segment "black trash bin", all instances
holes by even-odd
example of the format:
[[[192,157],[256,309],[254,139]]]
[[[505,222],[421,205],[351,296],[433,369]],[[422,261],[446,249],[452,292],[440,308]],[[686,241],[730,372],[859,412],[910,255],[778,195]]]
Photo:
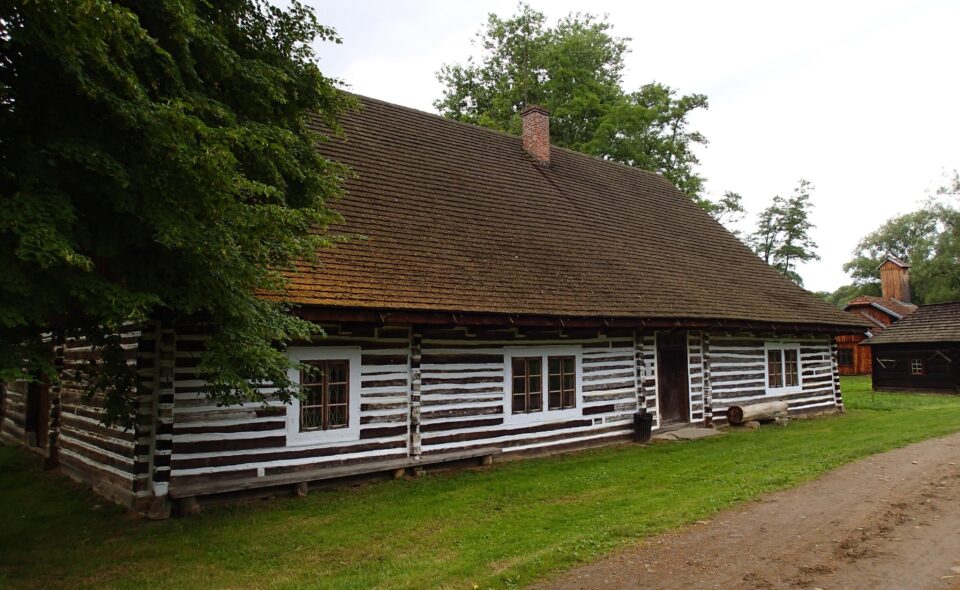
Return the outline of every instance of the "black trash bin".
[[[651,437],[653,418],[652,414],[647,413],[645,409],[644,409],[634,414],[635,438],[635,442],[642,443],[647,443],[650,441]]]

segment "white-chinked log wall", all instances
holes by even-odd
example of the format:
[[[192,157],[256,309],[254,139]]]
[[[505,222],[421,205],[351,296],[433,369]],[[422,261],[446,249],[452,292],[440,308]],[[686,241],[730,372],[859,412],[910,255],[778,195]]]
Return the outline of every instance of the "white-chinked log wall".
[[[718,423],[726,423],[725,412],[730,405],[764,401],[784,400],[788,402],[791,413],[826,411],[836,408],[839,394],[838,383],[834,379],[835,366],[831,352],[832,340],[828,337],[762,337],[746,334],[712,334],[709,338],[710,343],[709,360],[713,420]],[[765,374],[766,356],[764,345],[769,341],[799,344],[802,389],[795,392],[780,394],[767,391]]]
[[[154,496],[175,495],[178,486],[194,495],[239,480],[251,488],[264,476],[300,477],[328,468],[436,456],[464,456],[486,451],[509,454],[555,450],[627,439],[632,433],[632,414],[644,406],[655,417],[654,428],[659,428],[656,335],[653,330],[570,330],[536,331],[513,328],[431,328],[352,326],[325,326],[327,335],[315,343],[318,350],[331,347],[359,349],[359,418],[354,441],[291,441],[287,428],[288,407],[278,401],[222,407],[206,399],[197,366],[206,341],[202,333],[180,333],[155,325],[123,335],[123,342],[138,370],[141,420],[135,432],[102,426],[102,397],[85,400],[76,369],[91,353],[82,341],[69,341],[64,345],[59,438],[60,462],[87,482],[100,483],[100,492],[128,505],[147,505]],[[834,353],[829,336],[784,336],[690,331],[687,338],[690,421],[725,423],[725,410],[732,404],[779,400],[788,402],[791,413],[826,411],[841,406]],[[579,354],[582,397],[574,410],[557,415],[513,416],[506,377],[508,355],[540,349],[562,355],[565,345]],[[765,387],[766,342],[788,343],[799,349],[802,387],[782,395]],[[24,395],[17,383],[7,388],[2,429],[6,437],[22,437]]]
[[[330,328],[318,346],[360,346],[362,390],[359,441],[287,446],[286,407],[275,401],[265,408],[257,404],[219,408],[205,400],[194,367],[202,346],[177,346],[171,487],[240,478],[249,479],[349,464],[490,449],[504,454],[590,444],[628,438],[632,431],[631,415],[643,404],[655,417],[654,429],[660,427],[657,412],[656,339],[654,331],[609,331],[588,336],[517,330],[426,329],[415,332],[405,327],[375,328]],[[787,399],[792,411],[827,410],[834,404],[835,393],[828,337],[790,338],[692,332],[688,334],[690,417],[693,423],[705,422],[705,376],[709,375],[712,417],[721,424],[730,403]],[[510,420],[510,399],[505,387],[505,352],[514,347],[559,347],[572,344],[581,351],[583,397],[575,415],[553,420],[521,422]],[[780,396],[766,392],[764,342],[770,340],[800,343],[803,391]],[[201,341],[201,336],[179,336],[178,343]],[[417,361],[411,365],[411,351],[419,352]]]
[[[134,506],[138,475],[135,461],[136,429],[103,425],[105,394],[101,392],[87,397],[88,385],[80,374],[83,364],[91,360],[95,362],[99,360],[89,342],[83,339],[67,339],[64,344],[60,393],[59,462],[68,474],[93,486],[97,492],[125,505]],[[139,330],[131,329],[119,335],[126,362],[134,371],[140,361],[139,344],[141,334]]]
[[[424,455],[490,448],[506,453],[547,448],[558,445],[582,444],[630,435],[632,414],[637,410],[635,346],[632,332],[580,338],[506,330],[499,333],[487,332],[482,337],[468,336],[465,330],[425,332],[423,341],[421,433]],[[511,402],[505,390],[505,351],[516,346],[539,348],[571,346],[578,347],[582,356],[582,402],[575,416],[549,421],[549,411],[538,417],[547,419],[519,424],[507,420]]]
[[[408,452],[408,415],[410,334],[407,328],[372,328],[349,331],[330,328],[321,346],[348,346],[361,348],[361,386],[359,439],[354,441],[306,443],[288,447],[286,425],[287,406],[278,401],[269,402],[265,407],[258,402],[226,407],[217,406],[203,396],[201,378],[195,372],[202,349],[202,336],[179,336],[178,343],[188,339],[196,344],[188,350],[177,349],[174,387],[175,403],[173,418],[173,454],[170,485],[173,494],[178,484],[193,484],[240,478],[251,479],[325,467],[406,457]]]

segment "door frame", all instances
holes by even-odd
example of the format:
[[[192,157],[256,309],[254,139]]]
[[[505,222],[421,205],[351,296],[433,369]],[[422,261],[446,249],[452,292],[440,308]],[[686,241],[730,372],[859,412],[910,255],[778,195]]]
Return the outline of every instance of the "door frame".
[[[685,330],[658,331],[655,335],[656,369],[657,408],[659,427],[662,428],[666,426],[675,427],[692,423],[692,406],[690,402],[689,363],[689,333]],[[682,334],[682,345],[678,344],[664,346],[664,348],[683,349],[684,369],[682,404],[681,420],[665,424],[663,413],[663,398],[661,373],[661,337],[667,335],[679,338]]]

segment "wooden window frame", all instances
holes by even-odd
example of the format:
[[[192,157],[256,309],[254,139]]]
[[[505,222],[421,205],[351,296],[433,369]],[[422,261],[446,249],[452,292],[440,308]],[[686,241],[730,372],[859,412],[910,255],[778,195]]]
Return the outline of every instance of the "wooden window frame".
[[[505,424],[525,424],[543,422],[550,422],[582,417],[583,405],[582,382],[582,348],[578,345],[558,345],[552,346],[504,347],[504,375],[503,388],[505,404],[504,409]],[[540,359],[541,399],[541,409],[534,411],[514,411],[514,359],[529,359],[535,357]],[[574,387],[572,392],[573,404],[564,404],[568,407],[550,408],[549,391],[550,359],[558,357],[573,357],[573,375]]]
[[[301,368],[301,388],[314,387],[320,387],[320,403],[306,404],[304,399],[300,401],[299,424],[299,432],[315,431],[319,430],[324,431],[349,427],[349,410],[350,400],[349,387],[350,383],[349,374],[349,361],[344,359],[305,360],[304,365],[312,367],[312,371],[305,368]],[[320,408],[320,423],[318,427],[305,428],[303,418],[306,409]],[[345,402],[336,404],[331,403],[331,385],[345,385]],[[344,380],[333,383],[330,382],[331,365],[344,365]],[[331,418],[334,407],[343,408],[343,423],[331,424]],[[319,376],[320,381],[308,381],[308,379],[314,379]]]
[[[923,376],[927,374],[925,360],[916,358],[910,358],[910,372],[912,376]],[[917,367],[920,367],[918,372]]]
[[[802,376],[803,366],[800,350],[800,344],[791,342],[765,342],[763,359],[764,367],[764,376],[765,390],[767,394],[782,395],[802,391],[803,380]],[[773,383],[772,379],[776,374],[771,372],[771,354],[779,356],[780,377],[778,385]],[[788,372],[787,366],[796,363],[795,379],[788,379],[794,372]],[[790,361],[788,357],[793,357],[796,361]]]
[[[306,346],[289,348],[287,353],[293,365],[288,371],[288,376],[293,384],[298,387],[302,384],[303,373],[299,365],[322,361],[345,361],[347,365],[347,426],[327,429],[301,429],[301,400],[295,397],[286,409],[286,432],[287,446],[321,445],[354,441],[358,441],[360,437],[360,386],[361,352],[360,347],[339,347]]]
[[[855,352],[853,348],[837,348],[837,362],[839,367],[851,367],[855,366]],[[849,360],[849,362],[843,362],[842,356],[846,356]]]
[[[511,367],[510,393],[511,403],[511,414],[532,414],[544,411],[544,401],[543,378],[544,367],[542,356],[517,356],[512,358]],[[522,393],[518,393],[516,385],[519,378],[523,380]],[[518,397],[523,399],[523,409],[518,409]],[[517,374],[518,365],[522,365],[522,376]],[[532,399],[535,395],[539,399],[535,408]],[[536,372],[532,369],[535,363],[537,367]],[[537,384],[538,388],[534,390],[533,384]]]

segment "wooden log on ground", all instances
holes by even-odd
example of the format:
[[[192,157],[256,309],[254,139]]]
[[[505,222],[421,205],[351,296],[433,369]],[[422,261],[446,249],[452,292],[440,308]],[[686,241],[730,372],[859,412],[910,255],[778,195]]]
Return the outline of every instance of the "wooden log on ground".
[[[730,406],[727,410],[727,417],[730,423],[734,425],[739,425],[749,421],[769,421],[781,418],[786,417],[788,412],[788,404],[784,401],[777,401],[752,404]]]

